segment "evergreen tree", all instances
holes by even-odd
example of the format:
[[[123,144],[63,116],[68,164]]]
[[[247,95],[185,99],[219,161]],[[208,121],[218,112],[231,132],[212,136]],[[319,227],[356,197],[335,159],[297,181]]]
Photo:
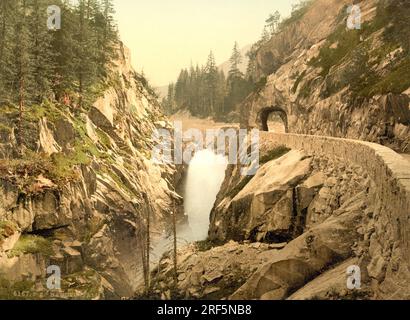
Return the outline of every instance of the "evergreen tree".
[[[15,13],[15,0],[2,0],[0,3],[0,103],[5,103],[10,100],[11,84],[10,80],[13,63],[13,56],[11,50],[11,38],[13,29],[13,25]]]
[[[228,95],[225,101],[225,112],[229,113],[234,110],[237,104],[243,100],[250,91],[250,87],[247,81],[245,80],[244,75],[239,69],[239,65],[242,61],[242,57],[238,49],[238,45],[239,44],[235,43],[232,55],[230,59],[231,65],[229,75],[227,81],[228,91]]]
[[[93,9],[93,2],[85,0],[79,0],[78,6],[76,9],[76,14],[75,16],[77,24],[77,28],[75,30],[74,46],[75,50],[74,67],[76,73],[77,81],[78,104],[81,108],[83,105],[84,97],[91,93],[89,90],[91,85],[96,79],[98,64],[96,60],[98,55],[96,52],[96,34],[92,29],[90,21],[92,17]]]
[[[267,43],[270,40],[271,36],[271,35],[268,30],[267,26],[265,26],[262,33],[261,40],[263,44]]]
[[[118,34],[113,19],[113,11],[112,0],[79,0],[75,5],[69,0],[55,0],[53,4],[61,7],[62,26],[60,30],[50,30],[46,29],[47,13],[47,8],[51,3],[47,0],[0,0],[0,102],[19,105],[21,120],[23,115],[24,107],[33,103],[40,103],[46,98],[61,101],[76,92],[80,105],[85,100],[90,101],[95,99],[96,88],[100,82],[104,82],[108,75],[109,62],[115,57],[118,40]]]
[[[240,70],[239,69],[239,65],[241,64],[242,60],[242,56],[239,50],[237,41],[235,42],[232,54],[230,60],[230,67],[229,76],[232,77],[240,77],[242,74]]]
[[[219,117],[227,114],[233,110],[237,103],[241,101],[251,90],[252,84],[245,79],[243,74],[239,68],[242,58],[238,44],[235,43],[231,59],[231,67],[227,78],[222,70],[218,71],[215,60],[212,50],[209,55],[205,67],[196,66],[195,68],[191,65],[189,71],[182,68],[175,86],[169,86],[168,91],[168,95],[163,101],[164,109],[168,112],[174,112],[180,109],[189,110],[192,115],[202,117],[212,116]]]
[[[266,21],[268,27],[270,28],[271,34],[273,34],[277,32],[281,18],[279,11],[275,11],[275,13],[270,15],[268,19]]]
[[[213,52],[211,51],[208,57],[207,63],[205,69],[205,76],[206,88],[208,91],[206,102],[207,104],[206,111],[206,115],[210,116],[214,114],[216,105],[217,91],[218,72]]]
[[[94,26],[97,37],[97,44],[96,48],[98,51],[97,55],[98,61],[98,74],[101,76],[106,76],[106,68],[110,66],[113,60],[117,58],[117,53],[116,49],[118,45],[118,34],[114,20],[114,16],[115,12],[113,2],[112,0],[102,0],[101,4],[98,2],[93,6],[97,9],[94,12]]]
[[[33,71],[33,61],[30,52],[31,43],[30,40],[30,31],[27,17],[29,13],[27,0],[17,1],[14,17],[11,44],[12,42],[12,53],[14,58],[10,67],[10,77],[12,94],[13,101],[17,102],[18,108],[19,110],[17,135],[18,143],[20,147],[20,153],[22,153],[22,145],[24,141],[23,125],[25,108],[26,104],[31,102],[32,95]]]
[[[74,12],[75,8],[71,7],[67,2],[62,2],[57,5],[61,7],[61,14],[63,18],[61,22],[61,29],[52,32],[53,39],[52,44],[53,51],[56,52],[54,57],[55,61],[55,68],[52,80],[52,89],[57,101],[62,101],[73,95],[76,90],[76,82],[77,78],[76,73],[76,47],[75,42],[77,23],[76,17]]]
[[[33,65],[33,93],[35,102],[40,103],[45,98],[51,96],[51,86],[52,76],[55,68],[52,45],[53,38],[51,32],[46,28],[44,23],[47,19],[46,11],[47,5],[44,0],[33,0],[31,9],[32,17],[29,22],[29,28],[31,31],[31,53]]]

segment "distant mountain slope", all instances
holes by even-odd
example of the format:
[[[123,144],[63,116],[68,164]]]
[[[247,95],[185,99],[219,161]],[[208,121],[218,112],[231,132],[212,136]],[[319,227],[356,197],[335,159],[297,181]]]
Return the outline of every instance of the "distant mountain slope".
[[[161,99],[167,96],[168,92],[168,85],[164,85],[166,86],[156,87],[155,90],[159,97]]]

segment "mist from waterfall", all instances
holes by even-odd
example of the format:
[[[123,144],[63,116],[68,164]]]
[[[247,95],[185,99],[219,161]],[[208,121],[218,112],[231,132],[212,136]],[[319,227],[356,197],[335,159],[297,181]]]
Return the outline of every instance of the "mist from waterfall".
[[[225,176],[225,171],[227,167],[228,161],[226,157],[215,154],[212,150],[205,149],[196,153],[189,163],[187,174],[185,178],[184,192],[184,209],[185,213],[188,217],[188,224],[182,224],[177,226],[177,239],[179,247],[195,241],[205,240],[208,234],[210,213]],[[173,242],[172,234],[165,234],[164,230],[164,235],[160,238],[152,242],[151,261],[151,267],[155,267],[164,253],[171,250]],[[141,271],[141,280],[142,278],[142,269]]]
[[[228,162],[225,156],[215,154],[213,151],[206,149],[196,153],[189,164],[186,180],[184,194],[184,202],[185,214],[188,216],[189,226],[179,231],[179,237],[189,242],[203,240],[207,238],[209,226],[209,219],[211,211],[222,183],[225,177],[225,172]]]

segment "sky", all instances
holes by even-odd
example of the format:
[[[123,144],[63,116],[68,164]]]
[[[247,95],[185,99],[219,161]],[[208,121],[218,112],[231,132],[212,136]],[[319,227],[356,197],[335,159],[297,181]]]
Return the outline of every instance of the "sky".
[[[153,86],[163,86],[175,81],[181,69],[197,63],[201,65],[205,63],[210,50],[213,50],[217,63],[220,64],[229,59],[235,40],[242,47],[256,42],[260,37],[267,17],[277,9],[283,17],[289,16],[292,4],[299,2],[299,0],[114,0],[117,21],[121,38],[125,45],[131,49],[133,66],[140,73],[142,69]]]

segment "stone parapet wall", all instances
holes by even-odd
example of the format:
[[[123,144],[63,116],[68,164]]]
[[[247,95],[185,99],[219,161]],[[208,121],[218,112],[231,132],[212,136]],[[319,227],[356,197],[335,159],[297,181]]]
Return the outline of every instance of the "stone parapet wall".
[[[363,141],[330,137],[295,134],[285,134],[261,132],[260,135],[262,143],[266,142],[286,146],[290,148],[303,150],[309,154],[326,157],[332,159],[341,159],[347,163],[359,166],[366,172],[373,183],[369,194],[372,198],[371,202],[374,206],[370,223],[372,231],[363,239],[368,245],[367,253],[368,257],[368,270],[378,269],[376,279],[372,279],[377,285],[380,295],[383,296],[383,287],[391,293],[393,288],[406,295],[400,288],[406,287],[405,283],[410,280],[408,276],[402,277],[404,272],[408,272],[410,263],[410,163],[401,156],[389,148],[376,144]],[[389,295],[389,298],[400,298],[401,294],[393,297]]]

